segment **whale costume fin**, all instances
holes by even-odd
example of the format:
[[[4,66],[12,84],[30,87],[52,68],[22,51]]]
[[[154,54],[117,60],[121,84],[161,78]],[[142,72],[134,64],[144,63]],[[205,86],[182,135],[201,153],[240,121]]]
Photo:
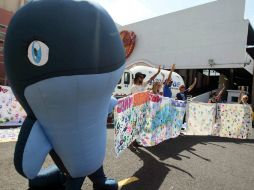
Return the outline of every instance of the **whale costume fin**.
[[[14,159],[14,163],[16,168],[19,173],[28,178],[31,179],[35,178],[39,172],[44,162],[46,157],[52,148],[52,147],[43,131],[41,126],[39,122],[27,118],[23,125],[22,125],[20,133],[15,151]]]
[[[115,97],[111,96],[110,102],[108,110],[108,114],[110,114],[113,110],[116,105],[117,105],[118,101]]]

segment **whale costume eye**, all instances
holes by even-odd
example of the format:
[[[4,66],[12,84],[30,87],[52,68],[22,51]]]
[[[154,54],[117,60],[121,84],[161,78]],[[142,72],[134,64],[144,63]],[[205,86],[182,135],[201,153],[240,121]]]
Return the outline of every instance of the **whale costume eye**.
[[[30,61],[33,65],[40,66],[42,66],[46,64],[48,60],[49,49],[48,46],[44,43],[40,41],[35,41],[31,42],[28,48],[28,57]]]

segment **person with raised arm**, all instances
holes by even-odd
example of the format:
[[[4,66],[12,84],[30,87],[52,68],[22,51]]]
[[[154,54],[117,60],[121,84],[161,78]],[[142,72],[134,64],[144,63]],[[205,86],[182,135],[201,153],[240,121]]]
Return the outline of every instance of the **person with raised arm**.
[[[219,92],[217,96],[217,92],[215,92],[211,94],[209,99],[208,102],[209,103],[218,103],[220,101],[221,97],[221,96],[223,93],[225,89],[225,85],[223,83],[223,87]]]
[[[131,94],[137,93],[139,92],[143,92],[147,90],[147,88],[148,84],[152,81],[157,77],[161,70],[161,66],[159,66],[158,69],[157,73],[156,73],[147,81],[143,82],[143,81],[146,76],[146,75],[140,72],[138,72],[135,74],[134,83],[132,86],[131,90]],[[129,148],[134,149],[136,152],[139,145],[135,139],[129,146]],[[157,90],[157,85],[156,87],[156,92]]]
[[[195,86],[197,82],[197,78],[195,77],[194,81],[190,87],[186,89],[185,85],[181,85],[179,88],[180,92],[179,93],[178,92],[176,96],[177,100],[181,100],[186,101],[187,99],[187,95]]]
[[[161,70],[161,66],[159,66],[158,69],[157,73],[152,76],[148,81],[143,82],[143,81],[146,76],[146,75],[140,72],[138,72],[135,74],[134,83],[131,88],[131,94],[132,94],[145,91],[146,90],[149,83],[155,79],[160,72]]]
[[[163,96],[166,97],[172,98],[172,92],[171,88],[173,83],[172,76],[172,72],[173,72],[175,68],[175,64],[172,65],[169,75],[168,76],[168,77],[164,83],[163,92]]]

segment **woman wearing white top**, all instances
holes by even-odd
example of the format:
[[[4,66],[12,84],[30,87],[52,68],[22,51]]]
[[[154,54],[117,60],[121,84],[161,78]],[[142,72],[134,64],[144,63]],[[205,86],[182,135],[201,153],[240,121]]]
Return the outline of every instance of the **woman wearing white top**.
[[[135,74],[134,83],[132,86],[131,91],[132,94],[145,91],[147,87],[148,84],[155,79],[160,72],[161,69],[159,65],[158,72],[154,75],[147,81],[143,82],[143,81],[146,76],[146,75],[140,72],[138,72]]]
[[[132,86],[131,91],[132,94],[145,91],[149,82],[153,81],[157,76],[160,72],[161,69],[159,65],[158,72],[156,74],[151,77],[148,81],[144,82],[143,81],[146,76],[146,75],[140,72],[138,72],[135,74],[134,83]],[[136,140],[134,140],[129,146],[130,149],[136,151],[137,151],[137,147],[140,146]]]

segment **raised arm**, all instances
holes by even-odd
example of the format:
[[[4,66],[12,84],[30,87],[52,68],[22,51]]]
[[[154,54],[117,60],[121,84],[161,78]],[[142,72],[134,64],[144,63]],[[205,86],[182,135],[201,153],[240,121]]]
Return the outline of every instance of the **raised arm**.
[[[240,94],[238,98],[238,103],[241,103],[242,98],[244,89],[244,86],[241,86],[241,89]]]
[[[225,86],[223,82],[223,87],[220,91],[216,97],[218,100],[220,98],[225,89]]]
[[[171,68],[170,72],[166,81],[166,84],[170,84],[169,83],[172,79],[172,72],[173,72],[175,68],[175,64],[173,64]]]
[[[161,74],[163,77],[161,83],[162,84],[163,84],[165,79],[165,76],[162,72]]]
[[[194,81],[190,87],[188,89],[189,92],[195,87],[197,80],[196,76],[194,80]]]
[[[157,73],[151,77],[148,81],[148,83],[154,80],[160,72],[161,68],[161,66],[159,66],[158,69]]]

